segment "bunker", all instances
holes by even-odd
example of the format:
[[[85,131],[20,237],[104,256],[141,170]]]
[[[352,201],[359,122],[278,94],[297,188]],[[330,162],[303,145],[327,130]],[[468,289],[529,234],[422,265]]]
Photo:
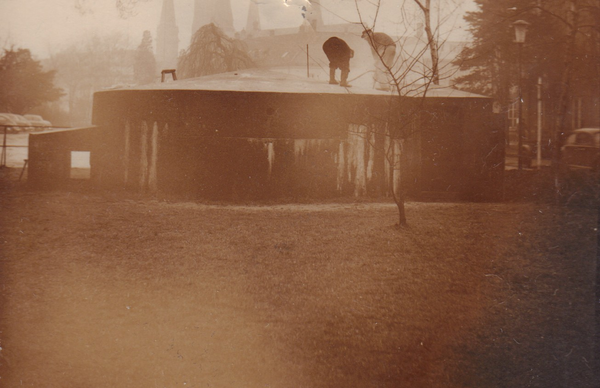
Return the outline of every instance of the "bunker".
[[[492,112],[492,102],[489,98],[447,88],[431,88],[416,117],[408,110],[420,101],[418,96],[400,98],[389,93],[370,89],[347,88],[279,73],[251,70],[138,87],[128,87],[98,92],[94,95],[93,127],[69,131],[31,135],[30,141],[30,179],[32,184],[42,186],[59,185],[69,178],[64,171],[71,151],[90,151],[91,184],[101,188],[124,189],[153,195],[218,200],[289,199],[309,198],[318,199],[346,196],[384,196],[389,194],[389,187],[402,188],[413,199],[440,198],[466,200],[493,200],[500,199],[504,166],[504,134]],[[389,134],[394,125],[402,125],[403,117],[407,120],[402,141]]]

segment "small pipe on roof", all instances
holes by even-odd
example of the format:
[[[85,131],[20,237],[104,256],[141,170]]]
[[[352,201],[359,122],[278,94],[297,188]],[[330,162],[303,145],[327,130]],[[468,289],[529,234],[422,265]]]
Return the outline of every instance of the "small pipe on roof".
[[[310,78],[309,56],[309,46],[307,43],[306,47],[307,61],[307,78]]]
[[[166,74],[171,74],[174,81],[177,80],[176,71],[176,69],[165,69],[161,71],[161,83],[164,82],[165,82],[165,78]]]

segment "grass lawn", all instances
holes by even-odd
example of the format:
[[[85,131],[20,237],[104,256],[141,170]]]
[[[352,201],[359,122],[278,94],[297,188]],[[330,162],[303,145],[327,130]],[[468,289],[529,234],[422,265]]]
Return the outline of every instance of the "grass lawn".
[[[40,193],[5,185],[0,199],[1,213],[0,386],[69,387],[551,387],[592,387],[596,210],[584,207],[562,207],[530,203],[407,203],[409,227],[399,230],[392,227],[397,218],[394,205],[371,203],[247,206],[167,202],[114,194],[83,191]]]

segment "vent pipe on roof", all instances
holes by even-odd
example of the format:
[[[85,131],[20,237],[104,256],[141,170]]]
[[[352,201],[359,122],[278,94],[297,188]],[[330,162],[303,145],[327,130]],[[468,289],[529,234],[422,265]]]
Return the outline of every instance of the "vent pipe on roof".
[[[161,83],[164,82],[165,82],[165,77],[167,74],[171,74],[174,81],[177,80],[176,71],[175,69],[166,69],[161,71]]]

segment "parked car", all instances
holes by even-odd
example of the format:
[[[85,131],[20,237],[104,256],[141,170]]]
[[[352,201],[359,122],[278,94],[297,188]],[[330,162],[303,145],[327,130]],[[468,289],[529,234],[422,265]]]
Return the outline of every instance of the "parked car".
[[[39,129],[39,127],[51,127],[52,125],[50,121],[46,120],[43,119],[42,116],[38,115],[31,114],[27,114],[23,116],[30,122],[33,127],[36,127],[36,129]]]
[[[568,135],[564,145],[561,149],[562,157],[562,165],[564,169],[569,171],[578,170],[587,170],[598,171],[600,168],[600,128],[582,128],[574,131]]]

